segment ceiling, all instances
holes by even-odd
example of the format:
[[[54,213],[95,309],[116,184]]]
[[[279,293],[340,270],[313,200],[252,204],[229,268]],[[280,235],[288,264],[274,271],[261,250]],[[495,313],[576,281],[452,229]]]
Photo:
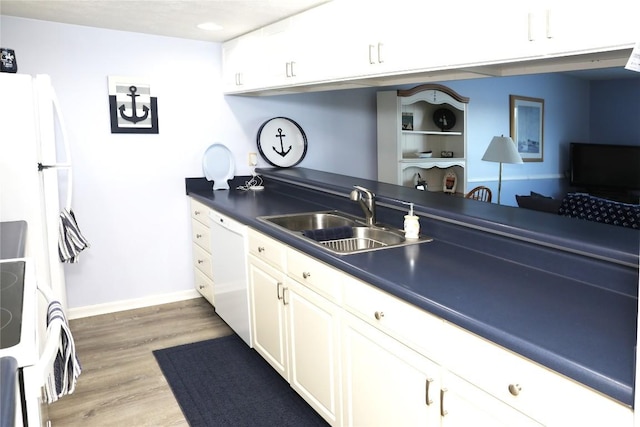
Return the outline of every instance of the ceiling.
[[[326,2],[329,0],[0,0],[0,14],[18,17],[109,29],[214,42],[222,42]],[[224,28],[217,31],[205,31],[196,27],[203,22],[214,22]]]
[[[213,42],[223,42],[284,18],[314,7],[331,0],[0,0],[0,14],[11,16],[101,28]],[[640,73],[627,70],[621,67],[568,72],[568,74],[588,80],[596,80],[630,78],[640,78]],[[213,22],[224,27],[217,31],[206,31],[196,27],[203,22]]]

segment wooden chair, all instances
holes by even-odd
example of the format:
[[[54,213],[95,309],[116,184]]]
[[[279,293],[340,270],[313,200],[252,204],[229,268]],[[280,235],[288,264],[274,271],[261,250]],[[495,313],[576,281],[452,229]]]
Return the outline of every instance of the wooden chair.
[[[492,194],[491,190],[487,187],[483,186],[478,186],[473,189],[466,194],[465,198],[482,201],[488,202],[490,203],[492,199]]]

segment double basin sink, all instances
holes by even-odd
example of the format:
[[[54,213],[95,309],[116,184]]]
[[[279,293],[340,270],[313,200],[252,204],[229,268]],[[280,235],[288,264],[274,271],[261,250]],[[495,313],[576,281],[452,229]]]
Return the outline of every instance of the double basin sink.
[[[340,211],[320,211],[316,212],[257,217],[258,219],[268,224],[279,228],[294,236],[301,238],[321,247],[330,252],[340,255],[365,252],[401,246],[423,243],[433,241],[429,237],[421,236],[417,239],[406,239],[404,231],[381,224],[369,227],[362,219]]]

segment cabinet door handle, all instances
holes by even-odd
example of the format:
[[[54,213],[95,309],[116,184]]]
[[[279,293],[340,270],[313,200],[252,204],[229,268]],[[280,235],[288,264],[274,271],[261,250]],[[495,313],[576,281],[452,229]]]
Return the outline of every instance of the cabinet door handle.
[[[384,63],[384,61],[382,55],[383,43],[378,43],[377,51],[378,57],[378,63]]]
[[[282,282],[277,282],[277,298],[278,300],[282,300],[283,299],[283,295],[282,297],[281,294]]]
[[[374,316],[377,320],[381,320],[384,316],[384,312],[380,311],[376,311],[374,314]]]
[[[551,10],[547,9],[545,12],[546,34],[546,38],[549,39],[553,38],[553,18]]]
[[[446,388],[442,388],[440,391],[440,413],[442,417],[446,416],[448,413],[449,412],[444,409],[444,399],[445,393],[449,390]]]
[[[198,258],[197,263],[200,264],[204,263],[204,260],[199,259]]]
[[[371,44],[369,44],[369,63],[373,65],[374,63],[375,65],[374,57],[373,59],[374,55],[373,49],[374,51],[375,46]]]
[[[528,23],[527,21],[528,27],[528,40],[530,41],[534,41],[535,37],[534,36],[534,28],[533,30],[534,24],[534,14],[530,12],[528,14]]]
[[[433,402],[433,400],[429,397],[429,393],[431,382],[432,384],[434,380],[431,378],[427,378],[425,384],[425,402],[427,406],[430,406]]]
[[[295,66],[295,61],[291,61],[290,69],[291,75],[290,77],[294,77],[296,76],[294,68]]]
[[[290,62],[286,62],[285,69],[285,74],[287,78],[291,77],[290,68]]]
[[[302,272],[304,273],[302,275],[304,279],[308,279],[311,275],[311,273],[307,272]]]
[[[518,396],[522,390],[522,388],[520,384],[509,384],[508,389],[511,395],[516,396]]]
[[[283,287],[283,305],[288,305],[289,303],[286,298],[286,296],[288,289],[286,286],[284,289]]]
[[[201,212],[197,210],[195,210],[194,212],[194,216],[195,214],[196,216],[201,214]]]
[[[202,238],[202,235],[200,234],[196,234],[196,238],[198,239]]]
[[[203,289],[206,287],[203,285],[199,285],[199,289]]]
[[[260,246],[258,248],[258,252],[261,253],[265,251],[265,248]]]

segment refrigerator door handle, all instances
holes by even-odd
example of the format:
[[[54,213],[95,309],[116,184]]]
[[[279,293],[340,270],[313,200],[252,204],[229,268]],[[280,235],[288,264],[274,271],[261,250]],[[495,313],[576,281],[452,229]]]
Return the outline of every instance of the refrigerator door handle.
[[[66,127],[63,116],[56,94],[51,86],[50,92],[50,96],[59,124],[62,137],[66,163],[57,164],[51,166],[68,168],[67,179],[67,188],[65,208],[69,211],[71,211],[73,174],[72,173],[72,168],[71,153],[69,141],[66,130]]]

